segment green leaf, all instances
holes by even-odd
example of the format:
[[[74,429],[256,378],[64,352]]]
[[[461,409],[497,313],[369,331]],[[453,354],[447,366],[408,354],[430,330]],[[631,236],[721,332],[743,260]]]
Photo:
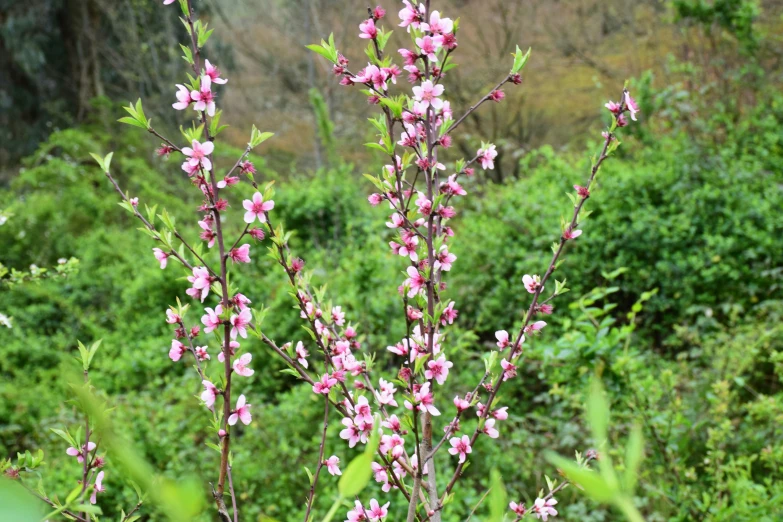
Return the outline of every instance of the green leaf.
[[[642,459],[644,446],[642,431],[640,425],[635,425],[630,434],[626,449],[624,483],[625,492],[632,493],[636,485],[638,476],[638,470]]]
[[[587,407],[587,412],[588,422],[591,428],[593,437],[596,443],[599,444],[606,440],[609,418],[609,407],[599,378],[595,377],[592,381],[591,384]]]
[[[350,498],[360,493],[368,484],[372,476],[372,468],[373,456],[363,452],[362,454],[354,458],[345,469],[338,483],[338,490],[341,496],[345,498]]]
[[[532,48],[529,48],[524,55],[518,45],[514,54],[514,62],[512,67],[511,72],[515,74],[520,72],[526,64],[531,54]]]
[[[489,503],[490,512],[489,522],[502,522],[504,516],[507,509],[507,493],[500,473],[497,469],[493,468],[490,473],[490,489],[487,502]]]
[[[591,470],[580,467],[575,463],[548,451],[546,458],[549,462],[561,470],[570,481],[580,486],[590,497],[599,502],[609,502],[612,498],[614,493],[599,474]]]

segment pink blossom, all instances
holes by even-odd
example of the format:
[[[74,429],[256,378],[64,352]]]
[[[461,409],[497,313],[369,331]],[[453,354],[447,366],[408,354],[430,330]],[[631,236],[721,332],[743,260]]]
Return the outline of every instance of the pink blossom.
[[[181,317],[177,314],[172,309],[168,309],[166,312],[166,316],[167,316],[166,322],[169,324],[177,324],[181,321]]]
[[[441,324],[445,326],[447,324],[452,324],[458,315],[458,310],[454,309],[455,301],[450,301],[447,306],[443,311],[441,315]]]
[[[212,223],[212,216],[208,215],[202,220],[198,221],[199,226],[204,230],[200,235],[201,239],[208,242],[208,247],[211,248],[213,247],[217,238],[217,234],[213,231],[211,227]]]
[[[419,86],[415,86],[412,88],[415,100],[421,103],[425,108],[431,105],[436,110],[443,107],[443,100],[437,97],[444,93],[444,86],[440,84],[434,86],[431,80],[426,80]]]
[[[346,426],[340,433],[340,437],[345,440],[348,440],[349,446],[351,448],[355,447],[360,440],[363,444],[367,440],[363,429],[350,418],[346,417],[341,421],[344,426]]]
[[[342,475],[339,465],[340,460],[337,456],[333,455],[326,460],[322,463],[327,467],[327,471],[333,476]]]
[[[409,320],[413,322],[423,317],[423,313],[421,310],[411,307],[413,306],[408,305],[406,310],[406,314]]]
[[[478,150],[477,154],[481,164],[482,168],[486,170],[488,169],[490,170],[494,169],[494,160],[497,156],[496,146],[493,144],[485,144],[482,148]]]
[[[212,81],[209,75],[201,76],[200,87],[198,91],[195,90],[191,91],[190,96],[195,103],[194,108],[197,111],[206,111],[210,117],[214,117],[216,107],[214,99],[214,94],[211,90],[211,85]]]
[[[187,162],[190,166],[194,167],[200,165],[205,170],[210,171],[212,168],[212,164],[208,156],[212,154],[214,150],[214,145],[210,140],[202,144],[196,140],[192,140],[192,147],[185,147],[182,149],[182,153],[190,158]]]
[[[229,354],[232,358],[240,347],[240,343],[233,340],[229,342]],[[221,363],[225,361],[225,356],[222,347],[218,355],[218,359]]]
[[[378,31],[372,18],[366,20],[359,25],[360,31],[361,31],[359,37],[363,39],[377,39]]]
[[[296,356],[301,366],[308,369],[308,363],[307,358],[309,355],[308,351],[304,347],[303,343],[299,341],[296,346],[295,349]]]
[[[393,434],[391,435],[384,435],[381,437],[380,450],[383,454],[387,454],[390,452],[393,459],[398,459],[404,454],[404,440],[399,434]]]
[[[248,425],[251,423],[252,417],[250,411],[251,405],[246,403],[246,399],[244,393],[238,397],[236,404],[236,408],[232,414],[228,417],[228,424],[232,426],[236,424],[239,419],[243,424]]]
[[[494,426],[496,421],[493,417],[492,419],[487,419],[484,424],[482,431],[491,438],[498,438],[499,434],[498,430]]]
[[[381,405],[398,406],[397,402],[394,398],[394,393],[396,392],[396,388],[394,387],[393,383],[389,382],[382,378],[379,378],[379,390],[376,390],[376,398]]]
[[[415,43],[420,49],[422,54],[426,56],[432,62],[438,62],[437,52],[441,47],[443,43],[443,37],[439,35],[435,36],[425,36],[421,38],[416,38]]]
[[[394,414],[390,416],[384,422],[383,420],[382,426],[392,431],[397,432],[401,430],[401,423],[398,417]]]
[[[537,498],[532,509],[532,511],[536,514],[536,518],[546,521],[549,516],[557,516],[558,513],[557,510],[552,507],[558,503],[556,499],[552,498],[545,500],[542,498]]]
[[[456,180],[456,174],[452,174],[445,183],[441,184],[441,192],[447,194],[460,196],[464,196],[468,193],[464,189]]]
[[[633,121],[637,121],[636,114],[640,112],[637,104],[633,97],[631,97],[630,93],[626,90],[624,93],[624,98],[626,107],[627,107]]]
[[[430,20],[428,26],[425,30],[428,30],[434,34],[444,34],[451,33],[453,29],[453,21],[448,18],[441,18],[439,11],[433,11],[430,15]]]
[[[179,361],[186,350],[185,346],[175,338],[172,342],[171,348],[169,352],[169,356],[171,360],[175,362]]]
[[[215,330],[222,322],[219,316],[223,314],[222,305],[218,305],[214,310],[208,307],[205,310],[206,314],[202,316],[201,321],[205,326],[204,331],[205,333],[209,333]]]
[[[104,477],[104,472],[102,471],[97,474],[94,485],[93,491],[90,498],[90,504],[96,504],[97,500],[97,493],[101,493],[106,491],[105,487],[102,482]]]
[[[492,412],[492,417],[493,415],[494,419],[501,420],[506,420],[508,417],[508,407],[502,407]]]
[[[190,91],[188,88],[180,84],[176,84],[178,90],[176,94],[177,102],[172,105],[174,109],[179,110],[183,110],[188,108],[193,101],[191,98]]]
[[[251,260],[249,255],[250,245],[248,244],[244,244],[237,248],[232,249],[229,253],[229,257],[233,262],[250,263]]]
[[[537,275],[530,276],[529,274],[524,275],[522,280],[523,284],[529,293],[535,293],[540,286],[540,277]]]
[[[243,206],[247,212],[244,215],[244,221],[249,224],[254,222],[257,217],[260,223],[266,223],[266,213],[274,208],[274,201],[270,200],[268,201],[264,201],[263,197],[258,191],[252,196],[252,200],[243,200]]]
[[[341,306],[335,306],[332,310],[332,320],[336,325],[341,326],[345,323],[345,313],[341,311]]]
[[[241,310],[245,310],[252,301],[245,296],[241,293],[236,293],[230,300]]]
[[[362,522],[367,520],[364,508],[359,500],[355,500],[355,507],[347,513],[347,518],[346,522]]]
[[[252,355],[249,353],[245,353],[233,362],[233,369],[236,374],[242,376],[248,377],[254,374],[254,370],[248,367],[252,359]]]
[[[510,346],[509,333],[505,330],[495,331],[495,336],[497,340],[497,345],[500,350],[503,350],[509,346]]]
[[[470,439],[467,435],[463,435],[461,438],[457,437],[453,437],[449,441],[452,447],[447,450],[452,455],[459,455],[459,463],[463,463],[466,459],[467,455],[468,454],[472,453],[472,448],[470,443]]]
[[[76,457],[79,463],[84,463],[84,456],[85,448],[87,453],[89,453],[95,450],[97,446],[95,442],[88,442],[87,444],[82,446],[81,450],[71,447],[67,448],[66,454],[70,456]]]
[[[579,229],[573,229],[569,226],[563,233],[563,238],[566,240],[570,240],[575,239],[581,235],[583,231]]]
[[[388,502],[381,507],[376,499],[371,499],[370,504],[370,508],[367,514],[370,521],[379,521],[385,518],[388,514],[388,506],[391,504]]]
[[[619,114],[616,119],[617,123],[617,126],[622,128],[628,125],[628,122],[624,114]]]
[[[408,297],[412,298],[422,291],[426,285],[427,282],[424,276],[420,273],[416,267],[411,266],[406,269],[408,276],[404,283],[408,288]]]
[[[519,517],[523,517],[526,513],[526,509],[523,503],[517,503],[513,501],[509,503],[509,508]]]
[[[435,269],[445,271],[450,271],[453,262],[457,259],[456,255],[449,253],[447,245],[442,245],[435,259],[434,264]]]
[[[221,85],[227,83],[227,80],[220,78],[220,72],[218,68],[210,63],[209,60],[205,60],[205,73],[210,79],[213,82]]]
[[[458,397],[460,396],[455,396],[453,401],[455,406],[456,407],[458,412],[460,412],[464,411],[469,408],[470,404],[470,402],[465,399]]]
[[[401,27],[407,27],[410,33],[410,27],[417,29],[420,27],[422,19],[422,13],[424,10],[423,4],[420,11],[412,5],[409,0],[402,0],[406,7],[399,11],[398,15],[402,22],[398,25]]]
[[[165,252],[158,248],[153,248],[153,252],[156,259],[159,261],[161,269],[165,269],[167,265],[167,261],[169,254]]]
[[[426,411],[435,416],[439,416],[440,414],[439,410],[434,405],[434,400],[433,395],[430,390],[430,383],[428,382],[422,385],[414,394],[414,401],[416,402],[418,411]],[[412,410],[413,406],[409,401],[405,401],[405,407],[410,410]]]
[[[586,198],[590,196],[590,192],[587,187],[583,187],[579,185],[574,185],[574,188],[579,196],[582,198]]]
[[[503,379],[505,381],[510,379],[517,375],[516,374],[517,366],[508,361],[505,358],[501,360],[501,366],[504,370]]]
[[[213,406],[217,396],[219,393],[215,385],[208,380],[203,380],[202,384],[205,388],[201,395],[201,399],[204,403],[206,407],[211,409]]]
[[[197,346],[199,347],[195,347],[195,355],[199,361],[209,360],[210,359],[210,355],[208,353],[208,347],[206,346]]]
[[[372,423],[373,419],[371,408],[366,397],[362,396],[358,398],[355,404],[355,420],[358,424],[359,422]]]
[[[428,368],[425,372],[425,378],[430,380],[434,379],[439,385],[443,385],[448,376],[449,368],[453,367],[453,363],[446,360],[445,355],[441,355],[437,360],[430,360],[427,364]]]
[[[609,101],[609,102],[605,104],[605,107],[616,116],[620,114],[621,109],[621,105],[613,101]]]
[[[526,326],[524,330],[525,332],[536,331],[543,329],[547,324],[545,321],[537,321],[532,324],[527,326]]]
[[[263,240],[265,238],[265,234],[263,230],[260,228],[253,228],[248,231],[250,236],[259,241]]]
[[[382,195],[377,193],[372,193],[368,198],[368,200],[372,206],[376,206],[381,203],[384,199]]]
[[[230,323],[232,326],[230,334],[232,339],[236,339],[237,335],[241,336],[243,338],[247,338],[247,333],[246,328],[250,323],[252,319],[252,313],[250,309],[243,309],[238,315],[232,314],[230,318]]]
[[[333,378],[328,374],[323,374],[320,379],[320,381],[316,381],[313,386],[313,393],[327,395],[332,387],[337,384],[338,381],[334,378]]]

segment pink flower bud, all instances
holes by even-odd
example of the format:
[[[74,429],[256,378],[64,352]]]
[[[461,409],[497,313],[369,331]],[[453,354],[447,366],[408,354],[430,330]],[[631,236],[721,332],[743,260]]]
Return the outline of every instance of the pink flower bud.
[[[495,90],[490,93],[489,99],[490,98],[493,102],[498,102],[502,101],[505,97],[505,93],[501,90]]]
[[[265,238],[265,234],[263,230],[260,228],[252,228],[248,233],[255,239],[259,241],[263,240]]]
[[[522,78],[520,74],[518,73],[516,73],[511,76],[511,82],[515,84],[516,85],[518,85],[522,83]]]

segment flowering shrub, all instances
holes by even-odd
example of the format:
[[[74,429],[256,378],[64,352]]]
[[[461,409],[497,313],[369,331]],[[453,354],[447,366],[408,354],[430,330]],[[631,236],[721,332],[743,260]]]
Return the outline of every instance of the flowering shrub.
[[[539,335],[548,324],[541,317],[554,313],[552,301],[568,291],[565,280],[553,279],[568,243],[582,236],[581,222],[589,212],[584,209],[600,167],[619,145],[615,132],[637,118],[638,107],[626,89],[619,100],[606,105],[612,117],[584,185],[573,185],[571,216],[564,220],[548,266],[539,274],[527,274],[522,280],[530,298],[521,319],[496,332],[497,349],[483,355],[485,369],[474,382],[461,383],[466,391],[452,399],[439,392],[454,368],[448,330],[459,318],[458,302],[449,297],[448,273],[459,258],[450,248],[455,231],[450,225],[460,199],[467,196],[476,168],[494,169],[496,145],[484,142],[471,159],[447,159],[454,132],[485,102],[503,103],[503,86],[522,84],[522,72],[531,54],[517,48],[509,74],[457,119],[447,99],[447,78],[458,43],[459,23],[426,6],[406,2],[398,17],[411,38],[411,47],[399,50],[403,65],[401,69],[386,50],[391,34],[379,24],[387,13],[377,6],[359,26],[360,38],[368,40],[368,65],[354,73],[332,39],[309,47],[332,62],[334,72],[342,86],[357,86],[382,113],[371,121],[379,140],[366,145],[390,161],[378,175],[366,175],[377,191],[368,197],[372,206],[389,205],[389,249],[400,261],[399,300],[407,334],[386,347],[398,359],[394,370],[386,373],[376,366],[373,351],[365,349],[359,327],[341,307],[325,297],[326,288],[314,288],[305,262],[288,248],[291,234],[275,221],[272,182],[260,187],[249,153],[272,135],[253,128],[248,146],[230,167],[221,171],[214,160],[217,138],[223,129],[218,102],[221,88],[229,81],[201,54],[212,33],[196,16],[190,0],[179,0],[191,44],[182,47],[193,74],[173,93],[173,109],[196,114],[192,127],[182,130],[182,140],[168,139],[151,126],[140,101],[126,108],[129,115],[120,121],[144,129],[163,141],[157,151],[160,156],[182,155],[182,168],[203,199],[199,209],[200,243],[185,237],[172,215],[123,191],[111,172],[111,155],[94,157],[122,199],[122,206],[143,224],[142,230],[156,243],[151,255],[164,271],[181,265],[186,271],[188,303],[178,302],[167,310],[165,320],[175,330],[168,355],[173,363],[191,361],[203,388],[200,396],[211,424],[213,440],[207,445],[221,456],[212,495],[220,518],[226,521],[239,519],[238,495],[233,486],[231,440],[253,421],[254,397],[243,394],[243,378],[254,375],[252,336],[286,362],[288,372],[306,383],[325,403],[319,455],[307,495],[305,520],[309,520],[324,473],[339,477],[338,495],[328,519],[346,500],[352,502],[347,521],[386,520],[393,503],[406,503],[407,520],[438,520],[453,497],[479,437],[499,438],[509,409],[498,403],[498,393],[524,363],[526,337]],[[253,261],[262,241],[281,268],[312,343],[278,343],[268,335],[263,323],[269,309],[253,305],[253,289],[238,288],[231,280],[232,270]],[[542,520],[558,516],[556,496],[570,481],[552,482],[530,507],[512,501],[508,506],[516,520],[531,514]],[[341,437],[349,447],[364,446],[366,450],[345,467],[327,448],[327,427],[334,412],[341,417]],[[356,497],[373,478],[390,498],[362,500]],[[436,469],[434,456],[445,447],[454,460],[454,470]],[[71,439],[73,451],[93,468],[87,459],[90,441]],[[392,93],[404,69],[412,86],[411,93]],[[585,469],[596,453],[578,457],[579,477],[592,476]],[[97,472],[92,492],[101,491],[103,474]],[[202,312],[188,315],[191,306],[204,307]]]

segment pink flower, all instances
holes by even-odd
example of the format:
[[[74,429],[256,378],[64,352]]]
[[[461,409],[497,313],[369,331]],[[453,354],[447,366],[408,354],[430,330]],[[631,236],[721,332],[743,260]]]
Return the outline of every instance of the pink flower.
[[[420,411],[426,411],[435,416],[439,416],[440,414],[439,410],[434,405],[434,400],[433,395],[430,390],[430,383],[428,382],[422,385],[418,391],[414,393],[414,400],[418,406],[416,407]],[[410,410],[412,410],[413,406],[409,401],[405,401],[405,407]]]
[[[195,103],[194,108],[197,111],[206,111],[209,116],[213,117],[215,114],[216,105],[215,107],[214,94],[211,90],[211,85],[212,81],[210,77],[206,75],[201,77],[200,85],[200,89],[191,91],[190,96]]]
[[[213,384],[208,380],[203,380],[202,384],[205,388],[201,395],[201,399],[204,403],[207,408],[211,409],[213,406],[217,396],[219,392],[218,391],[214,384]]]
[[[223,312],[221,304],[217,306],[214,310],[208,307],[205,310],[206,314],[202,316],[201,321],[205,325],[204,332],[209,333],[215,330],[221,323],[220,314],[221,316]]]
[[[265,234],[263,230],[260,228],[253,228],[248,232],[250,236],[259,241],[263,240],[265,238]]]
[[[404,225],[404,218],[398,213],[396,212],[390,216],[391,221],[385,223],[388,228],[398,228]]]
[[[616,116],[620,114],[621,106],[621,105],[613,101],[609,101],[609,102],[605,104],[605,107],[612,113]]]
[[[226,84],[228,80],[220,78],[220,72],[218,68],[214,66],[207,59],[205,62],[205,74],[209,77],[211,81],[217,84]]]
[[[575,239],[581,235],[583,231],[579,229],[574,230],[569,226],[563,233],[563,238],[566,240],[570,240]]]
[[[376,499],[371,499],[370,504],[370,508],[367,514],[370,521],[379,521],[385,518],[388,514],[388,509],[387,509],[391,502],[388,502],[381,507]]]
[[[494,169],[494,160],[497,156],[496,146],[493,144],[485,144],[482,148],[478,150],[477,154],[481,164],[482,168],[486,170],[488,169],[490,170]]]
[[[499,102],[503,100],[505,97],[505,93],[501,90],[493,90],[490,94],[489,99],[495,102]]]
[[[531,276],[527,274],[524,275],[522,280],[523,284],[529,293],[535,293],[540,286],[540,277],[537,275]]]
[[[443,107],[443,99],[438,98],[444,91],[444,86],[440,84],[434,86],[431,80],[426,80],[419,86],[415,86],[412,88],[415,100],[421,103],[424,109],[431,105],[436,110]]]
[[[636,114],[640,112],[637,104],[635,100],[631,96],[627,89],[624,93],[624,97],[625,103],[630,113],[632,121],[637,121]]]
[[[236,424],[238,419],[244,424],[249,425],[252,419],[250,411],[251,405],[246,403],[246,399],[244,393],[238,397],[235,411],[228,417],[228,424],[232,426]]]
[[[523,517],[526,513],[526,509],[523,503],[517,503],[512,501],[509,505],[510,510],[512,510],[519,517]]]
[[[435,269],[438,269],[444,271],[450,271],[453,262],[457,259],[456,255],[449,253],[447,245],[442,245],[435,259],[434,264]]]
[[[351,448],[355,447],[358,442],[360,441],[364,443],[367,439],[363,429],[350,418],[346,417],[340,422],[347,427],[340,432],[340,437],[345,440],[348,440],[349,446]]]
[[[590,193],[588,189],[588,188],[577,185],[574,185],[574,188],[579,196],[582,198],[586,198],[589,197]]]
[[[362,396],[356,401],[355,408],[355,420],[358,424],[359,422],[372,423],[373,419],[371,408],[366,397]]]
[[[163,3],[163,5],[169,5],[175,2],[177,0],[164,0]]]
[[[236,360],[235,360],[233,364],[233,368],[234,372],[241,376],[248,377],[254,374],[254,370],[248,367],[252,359],[252,355],[249,353],[245,353]]]
[[[503,330],[495,332],[495,336],[497,340],[497,345],[500,350],[504,350],[506,348],[510,345],[509,335],[507,331]]]
[[[200,165],[203,169],[208,171],[212,169],[212,165],[208,156],[212,154],[214,150],[214,145],[210,140],[202,144],[195,140],[192,140],[192,147],[185,147],[182,149],[182,153],[190,158],[187,162],[190,166],[195,167]]]
[[[426,285],[426,278],[420,273],[416,267],[411,266],[406,269],[408,276],[404,283],[408,288],[408,297],[412,298],[422,291]]]
[[[87,453],[94,451],[97,446],[95,442],[88,442],[87,444],[82,446],[81,450],[71,447],[66,450],[66,454],[70,456],[76,457],[79,463],[84,463],[84,452],[86,448]]]
[[[383,7],[379,5],[374,8],[373,13],[372,15],[375,20],[379,20],[385,16],[386,15],[386,11],[382,8]]]
[[[484,425],[482,431],[491,438],[498,438],[499,434],[498,430],[494,427],[496,420],[493,418],[486,420]]]
[[[425,372],[425,379],[434,379],[439,385],[443,385],[448,376],[449,368],[453,367],[453,363],[446,360],[445,355],[441,355],[438,359],[429,361],[427,364],[428,368]]]
[[[296,346],[295,349],[296,356],[301,366],[308,369],[308,363],[307,358],[309,355],[308,351],[304,347],[303,343],[299,341]]]
[[[188,108],[193,101],[191,98],[190,92],[184,85],[178,84],[176,85],[178,89],[176,96],[178,102],[172,104],[173,108],[177,110],[183,110]]]
[[[508,361],[505,358],[501,360],[501,366],[504,370],[503,379],[505,381],[513,378],[516,374],[517,367],[513,364]]]
[[[320,379],[320,381],[316,381],[313,386],[313,393],[327,395],[332,387],[338,383],[337,379],[333,378],[328,374],[323,374]]]
[[[546,521],[549,516],[557,516],[558,512],[552,507],[558,503],[556,499],[552,498],[545,500],[542,498],[537,498],[532,509],[532,511],[536,514],[536,518]]]
[[[249,254],[250,246],[249,244],[245,244],[233,249],[229,252],[229,256],[233,262],[250,263],[250,258]]]
[[[432,62],[438,62],[438,55],[436,54],[443,44],[443,37],[439,35],[437,36],[426,36],[422,38],[416,38],[416,45],[418,45],[421,50],[421,54],[425,55]]]
[[[232,326],[230,334],[232,339],[236,339],[237,335],[241,336],[243,338],[247,338],[247,333],[246,328],[250,323],[252,319],[252,314],[249,308],[241,311],[238,315],[232,315],[230,318],[230,322]]]
[[[413,322],[423,317],[423,313],[421,310],[411,307],[413,306],[408,305],[406,310],[406,314],[409,320]]]
[[[241,293],[236,293],[231,299],[234,304],[240,309],[238,310],[244,310],[249,307],[246,306],[253,302]]]
[[[383,201],[383,197],[382,195],[377,193],[372,193],[368,198],[369,203],[373,206],[377,206],[379,204]]]
[[[454,309],[454,305],[455,305],[454,301],[450,301],[446,308],[443,311],[441,315],[441,324],[445,326],[447,324],[453,324],[454,320],[458,317],[458,310]]]
[[[332,320],[336,325],[341,326],[345,323],[345,313],[341,311],[341,306],[335,306],[332,310]]]
[[[102,471],[97,474],[94,485],[93,491],[90,498],[90,504],[96,504],[97,500],[97,493],[105,492],[105,487],[102,482],[104,477],[104,472]]]
[[[453,21],[448,18],[441,18],[439,11],[433,11],[430,15],[430,20],[428,26],[428,30],[434,34],[447,34],[452,32],[453,28]]]
[[[402,0],[406,7],[399,11],[398,15],[402,22],[398,25],[401,27],[408,27],[408,31],[410,32],[410,27],[417,29],[420,27],[422,19],[422,12],[424,11],[423,4],[421,7],[421,13],[416,7],[412,6],[409,0]]]
[[[235,341],[229,341],[229,354],[232,358],[240,347],[240,343]],[[225,361],[225,357],[222,346],[220,351],[218,354],[218,359],[221,363]]]
[[[470,443],[470,439],[467,435],[463,435],[461,438],[457,437],[451,438],[449,442],[453,446],[447,450],[451,455],[455,455],[459,454],[459,463],[463,463],[466,459],[467,454],[471,453],[472,449]]]
[[[208,353],[208,347],[206,346],[200,346],[195,348],[195,354],[198,360],[201,361],[208,360],[210,359],[210,355]]]
[[[460,396],[455,396],[453,401],[455,406],[456,407],[458,412],[460,412],[464,411],[469,408],[470,404],[470,402],[465,399],[458,397]]]
[[[327,471],[333,476],[342,475],[339,465],[340,460],[337,456],[333,455],[325,460],[323,464],[327,467]]]
[[[194,267],[192,270],[192,276],[188,276],[187,280],[192,284],[192,287],[185,292],[194,299],[199,297],[202,303],[207,295],[208,295],[211,283],[211,278],[207,269],[203,267]]]
[[[172,344],[169,352],[169,356],[171,360],[175,362],[179,361],[186,350],[185,346],[180,342],[177,339],[172,340]]]
[[[377,39],[378,31],[372,18],[370,18],[361,23],[359,26],[361,32],[359,37],[363,39]]]
[[[160,268],[165,269],[167,265],[167,259],[170,255],[158,248],[153,248],[153,252],[155,257],[160,263]]]
[[[536,331],[543,329],[547,324],[545,321],[537,321],[532,324],[527,326],[526,326],[524,330],[525,332]]]
[[[254,222],[257,217],[260,223],[266,223],[266,213],[274,208],[274,201],[270,200],[268,201],[264,201],[263,197],[258,191],[252,196],[252,200],[243,200],[243,206],[247,212],[244,215],[244,221],[249,224]]]
[[[166,321],[168,324],[176,324],[180,322],[181,322],[181,317],[177,314],[171,309],[166,310],[166,314],[167,318]]]

